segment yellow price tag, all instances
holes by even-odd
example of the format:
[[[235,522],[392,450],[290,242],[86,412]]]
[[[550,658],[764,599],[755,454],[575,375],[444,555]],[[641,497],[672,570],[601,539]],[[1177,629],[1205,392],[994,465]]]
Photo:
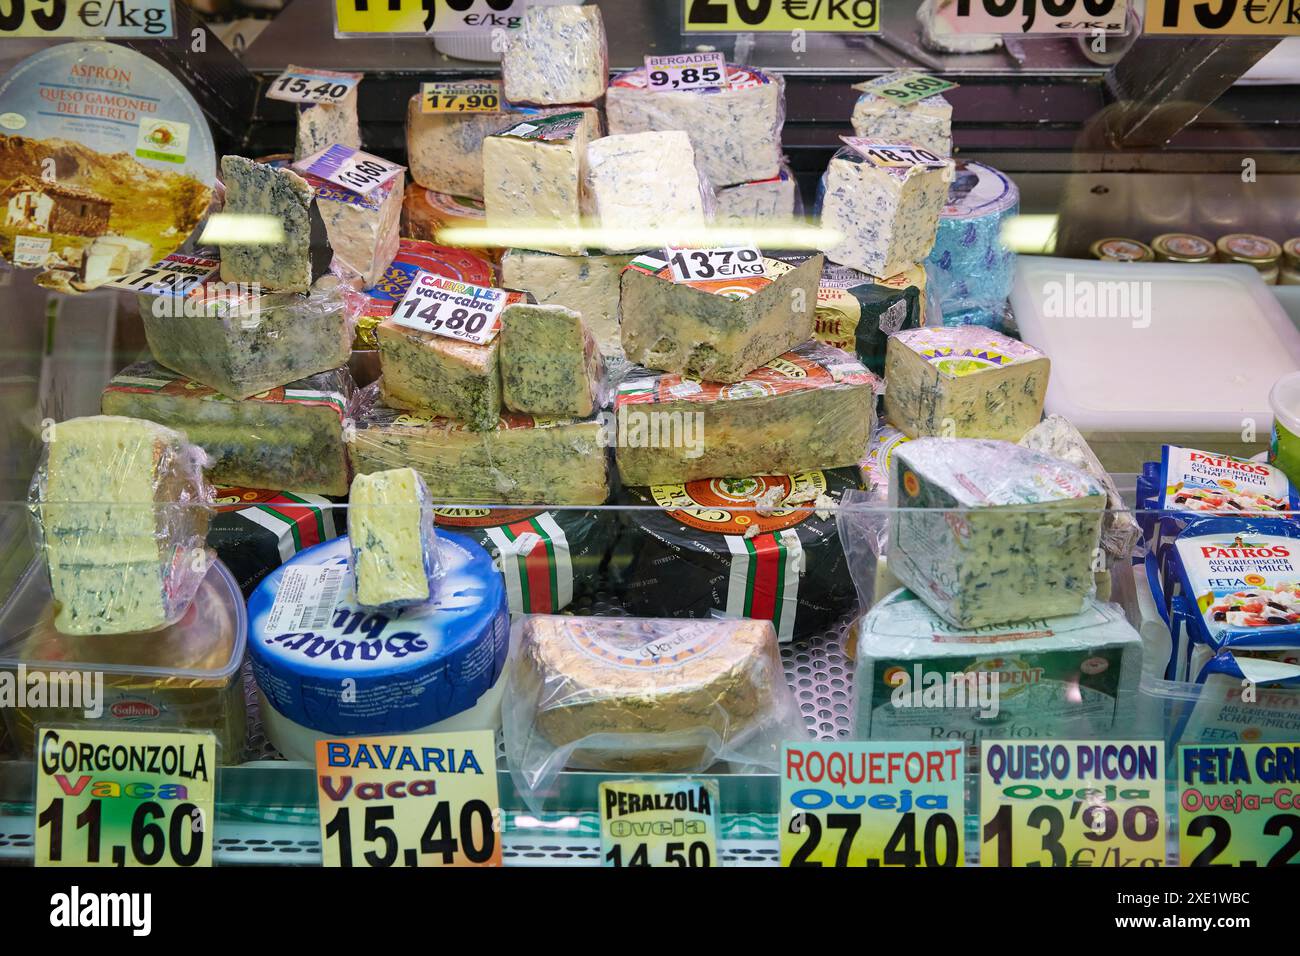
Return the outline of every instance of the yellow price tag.
[[[117,0],[111,3],[100,0],[12,0],[3,5],[4,11],[0,13],[0,37],[81,38],[145,38],[152,39],[171,38],[175,36],[172,0]]]
[[[421,84],[421,112],[426,113],[462,113],[466,112],[497,113],[501,111],[501,80],[469,80],[465,81],[433,82]]]
[[[719,811],[719,789],[716,779],[653,780],[637,779],[602,782],[598,790],[603,865],[613,867],[710,867],[719,865],[717,846]]]
[[[835,2],[820,0],[683,0],[684,33],[787,32],[798,29],[810,32],[832,32],[855,33],[879,31],[879,0],[839,0]]]
[[[501,864],[501,818],[496,775],[494,733],[485,730],[461,733],[317,741],[316,758],[323,866],[343,867],[488,866]]]
[[[1300,35],[1300,4],[1293,0],[1220,0],[1211,4],[1200,0],[1147,0],[1143,24],[1144,34],[1185,35],[1212,35],[1293,36]]]
[[[1300,865],[1300,744],[1256,744],[1211,746],[1182,745],[1178,751],[1179,787],[1179,855],[1182,866],[1208,866],[1267,867]]]
[[[435,0],[335,0],[335,35],[389,34],[394,35],[425,35],[434,26]]]
[[[1164,866],[1165,858],[1162,813],[1164,802],[1164,748],[1161,742],[1037,741],[1023,743],[985,740],[981,746],[980,804],[981,866],[1083,867]]]
[[[960,744],[871,742],[790,742],[783,745],[780,808],[780,845],[782,866],[843,867],[930,867],[957,866],[963,864],[963,787],[964,747]]]
[[[213,858],[211,834],[217,765],[215,736],[210,733],[88,730],[44,727],[38,732],[36,799],[36,862],[37,866],[148,867],[183,867],[210,866]]]

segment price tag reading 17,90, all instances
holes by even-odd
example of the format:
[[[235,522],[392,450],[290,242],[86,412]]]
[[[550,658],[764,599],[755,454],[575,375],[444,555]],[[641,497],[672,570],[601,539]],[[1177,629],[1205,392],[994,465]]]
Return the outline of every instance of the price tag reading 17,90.
[[[711,53],[696,53],[660,56],[648,56],[644,58],[646,71],[647,87],[651,92],[666,92],[725,87],[728,83],[725,55],[719,52]]]
[[[1218,746],[1180,746],[1179,751],[1179,857],[1182,866],[1234,866],[1243,867],[1300,865],[1300,744],[1234,744]]]
[[[320,741],[315,745],[323,859],[326,866],[353,867],[480,866],[501,865],[500,820],[494,735],[491,731]]]
[[[674,282],[712,281],[766,276],[766,269],[761,251],[753,247],[725,247],[706,249],[669,248],[667,254]]]
[[[964,747],[959,743],[943,744],[866,742],[784,744],[780,802],[780,842],[782,866],[873,867],[959,866],[963,861],[963,795]]]
[[[421,112],[426,113],[461,113],[466,112],[497,113],[501,111],[501,80],[484,79],[425,83],[421,84]]]
[[[312,104],[336,104],[342,102],[358,84],[359,78],[354,74],[347,74],[328,71],[313,71],[290,69],[271,81],[266,93],[267,98],[297,103]]]
[[[1041,741],[1018,743],[985,740],[981,747],[980,808],[981,866],[1103,867],[1164,866],[1165,846],[1162,821],[1165,788],[1163,744],[1159,742]]]
[[[513,294],[501,289],[483,287],[420,270],[412,281],[405,295],[391,315],[393,321],[406,327],[480,345],[489,343],[501,330],[501,314],[512,299]]]
[[[712,779],[632,780],[601,782],[598,789],[603,865],[613,867],[710,867],[718,865],[717,839],[719,813],[718,782]]]
[[[38,866],[116,866],[181,867],[210,866],[212,861],[211,829],[217,767],[215,737],[210,733],[82,730],[44,727],[38,733],[36,803],[36,862]]]
[[[874,95],[886,97],[900,105],[907,105],[955,88],[959,85],[936,77],[915,73],[906,73],[898,76],[886,86],[873,86],[869,88]]]
[[[404,167],[341,144],[336,144],[291,165],[293,169],[303,171],[362,195],[367,194],[401,173]]]

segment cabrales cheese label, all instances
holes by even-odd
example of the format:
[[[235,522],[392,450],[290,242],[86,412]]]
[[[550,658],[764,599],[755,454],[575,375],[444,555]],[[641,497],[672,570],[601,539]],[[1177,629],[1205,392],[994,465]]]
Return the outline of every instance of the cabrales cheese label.
[[[403,299],[393,311],[391,320],[401,326],[479,345],[486,345],[497,336],[501,328],[501,314],[507,305],[525,298],[523,294],[499,289],[482,287],[445,276],[421,271],[413,280]]]

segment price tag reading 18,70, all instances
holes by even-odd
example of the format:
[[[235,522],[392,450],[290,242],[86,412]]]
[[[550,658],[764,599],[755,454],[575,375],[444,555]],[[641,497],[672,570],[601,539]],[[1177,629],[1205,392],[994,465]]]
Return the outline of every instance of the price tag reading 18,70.
[[[665,92],[724,87],[728,85],[725,56],[721,52],[709,53],[696,53],[645,57],[647,88],[653,92]]]
[[[957,866],[963,864],[963,791],[964,747],[960,744],[860,742],[784,744],[780,801],[780,847],[783,866],[876,867]]]
[[[215,737],[209,733],[84,730],[44,727],[38,733],[36,803],[36,865],[187,867],[212,865],[211,829],[217,767]]]
[[[329,71],[309,71],[290,68],[272,81],[266,91],[267,98],[297,103],[314,104],[337,104],[344,100],[360,81],[356,74],[346,74]]]
[[[1017,743],[985,740],[981,744],[980,808],[981,866],[1089,867],[1164,866],[1165,852],[1162,819],[1165,792],[1164,749],[1161,742],[1046,741]]]
[[[459,733],[321,741],[315,745],[323,858],[325,866],[488,866],[501,864],[500,820],[494,735],[490,730]]]
[[[1179,857],[1182,866],[1234,866],[1243,867],[1300,865],[1300,744],[1257,744],[1183,745],[1178,750],[1179,814]]]
[[[858,137],[841,136],[842,141],[874,166],[901,168],[916,166],[945,167],[951,165],[951,160],[940,156],[929,150],[907,144],[882,143]]]
[[[668,248],[667,255],[674,282],[709,281],[759,277],[766,275],[766,269],[761,251],[753,247],[724,247],[706,249]]]
[[[603,865],[614,867],[718,867],[717,839],[719,812],[719,791],[717,781],[712,779],[656,780],[632,780],[602,782],[598,787]]]
[[[401,173],[404,167],[341,144],[334,144],[307,158],[294,163],[292,168],[306,172],[362,195],[367,194]]]
[[[501,80],[484,79],[459,81],[431,82],[421,84],[421,109],[422,113],[471,112],[497,113],[501,111]]]
[[[393,321],[406,327],[484,346],[497,335],[501,327],[501,314],[511,300],[511,294],[501,289],[483,287],[420,270],[412,281],[405,295],[392,314]]]

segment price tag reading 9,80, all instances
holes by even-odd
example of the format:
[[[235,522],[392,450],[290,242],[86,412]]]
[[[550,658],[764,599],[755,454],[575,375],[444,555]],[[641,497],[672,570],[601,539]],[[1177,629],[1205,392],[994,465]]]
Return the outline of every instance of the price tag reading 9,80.
[[[874,95],[885,97],[900,105],[907,105],[947,91],[956,88],[958,84],[931,76],[914,73],[907,73],[897,77],[887,85],[868,87]]]
[[[436,274],[420,271],[412,281],[405,295],[391,315],[392,321],[406,327],[480,345],[488,344],[500,331],[502,311],[509,302],[509,293],[501,289],[482,287]]]
[[[426,113],[461,113],[465,112],[496,113],[501,111],[501,82],[497,80],[467,80],[469,81],[431,82],[421,84],[421,112]]]
[[[729,83],[724,53],[716,52],[645,57],[647,88],[653,92],[667,92],[726,87]]]

